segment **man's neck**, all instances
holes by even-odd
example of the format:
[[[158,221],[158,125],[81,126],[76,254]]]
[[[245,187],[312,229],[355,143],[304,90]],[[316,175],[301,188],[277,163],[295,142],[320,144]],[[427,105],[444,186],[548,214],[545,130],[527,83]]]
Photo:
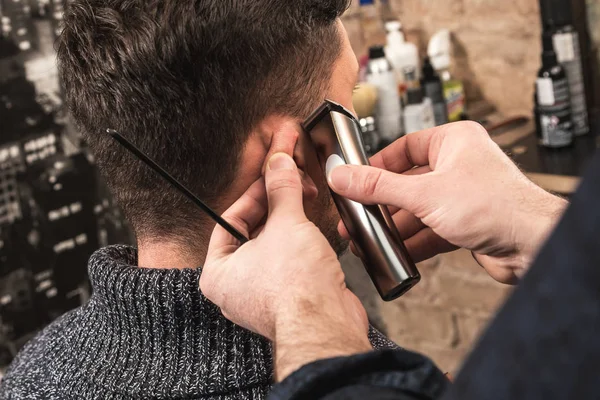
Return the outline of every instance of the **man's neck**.
[[[137,243],[138,249],[138,265],[143,268],[158,269],[176,269],[197,268],[204,265],[210,239],[215,223],[205,217],[204,222],[197,222],[187,228],[195,234],[181,235],[186,238],[178,241],[168,237],[138,237]],[[252,164],[244,158],[241,164],[245,166],[227,193],[223,193],[219,199],[219,206],[213,209],[218,215],[222,213],[239,198],[260,176],[261,165],[257,164],[254,168],[246,167]],[[265,156],[252,153],[252,157],[259,159]]]
[[[206,249],[199,251],[186,250],[176,243],[168,242],[146,242],[138,241],[138,263],[139,267],[153,269],[175,269],[196,268],[200,267],[204,264],[206,256]]]

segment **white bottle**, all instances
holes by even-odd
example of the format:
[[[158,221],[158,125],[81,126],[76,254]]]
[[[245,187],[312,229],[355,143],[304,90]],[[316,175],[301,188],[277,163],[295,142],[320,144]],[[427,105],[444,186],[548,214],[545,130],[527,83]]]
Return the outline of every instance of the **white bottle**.
[[[408,104],[404,111],[404,122],[406,134],[408,134],[435,127],[435,119],[432,101],[428,98],[424,98],[422,88],[416,87],[408,90],[407,96]]]
[[[390,63],[386,58],[384,48],[381,46],[370,47],[369,56],[370,60],[368,65],[367,82],[378,88],[378,98],[376,110],[376,115],[379,134],[381,139],[390,142],[402,135],[402,111],[398,83],[393,69]]]
[[[442,74],[444,76],[441,76],[442,81],[447,81],[451,79],[449,72],[451,61],[451,39],[450,30],[444,29],[433,35],[428,44],[428,53],[431,63],[435,70]]]
[[[405,41],[405,37],[401,30],[402,26],[400,22],[396,21],[391,21],[386,23],[387,37],[387,45],[385,49],[386,55],[394,68],[399,80],[402,82],[406,81],[404,74],[404,70],[407,68],[414,68],[418,75],[420,73],[420,63],[418,50],[416,45]]]
[[[466,98],[464,84],[459,80],[454,78],[450,73],[451,59],[451,35],[449,30],[445,29],[435,34],[431,39],[428,46],[428,54],[432,65],[439,74],[443,84],[444,94],[448,110],[448,118],[449,122],[456,122],[464,118],[466,111]]]

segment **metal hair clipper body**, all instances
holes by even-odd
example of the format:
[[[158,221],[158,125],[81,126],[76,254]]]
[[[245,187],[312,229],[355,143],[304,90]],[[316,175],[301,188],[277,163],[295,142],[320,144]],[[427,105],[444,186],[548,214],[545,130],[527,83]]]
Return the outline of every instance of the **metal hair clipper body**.
[[[332,196],[344,223],[354,243],[355,247],[380,295],[386,301],[391,301],[403,295],[420,281],[420,275],[405,246],[386,206],[376,205],[363,205],[343,197],[332,191]],[[364,149],[360,125],[354,116],[342,106],[327,99],[324,104],[310,116],[303,126],[305,131],[309,134],[317,152],[322,169],[327,176],[333,167],[346,164],[370,166]]]

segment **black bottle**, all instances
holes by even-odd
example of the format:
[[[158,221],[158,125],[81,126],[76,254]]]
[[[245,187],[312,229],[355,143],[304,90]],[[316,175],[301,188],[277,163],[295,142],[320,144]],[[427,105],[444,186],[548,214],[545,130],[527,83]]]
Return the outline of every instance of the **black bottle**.
[[[559,64],[564,68],[569,84],[573,123],[573,131],[576,136],[584,135],[590,132],[586,91],[579,34],[574,28],[573,7],[571,0],[540,0],[540,7],[542,18],[542,24],[544,31],[552,32],[554,48]]]
[[[441,79],[433,67],[428,57],[426,57],[424,61],[421,81],[421,85],[424,91],[426,97],[430,98],[432,102],[434,111],[435,125],[438,126],[449,123],[448,110],[444,94],[443,84]]]
[[[573,143],[574,133],[574,128],[572,120],[572,112],[568,78],[564,69],[558,62],[554,47],[552,30],[543,33],[543,46],[542,65],[536,83],[536,123],[539,142],[541,146],[556,148],[569,146]]]

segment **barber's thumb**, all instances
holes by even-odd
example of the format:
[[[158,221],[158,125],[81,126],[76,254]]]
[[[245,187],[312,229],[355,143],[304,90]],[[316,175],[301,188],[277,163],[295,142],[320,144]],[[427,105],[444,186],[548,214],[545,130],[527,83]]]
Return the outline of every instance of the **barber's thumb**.
[[[297,167],[294,161],[288,154],[282,153],[276,153],[269,159],[265,173],[265,179],[266,189],[269,205],[269,218],[277,217],[296,218],[306,219],[303,206],[303,188],[301,178]]]
[[[328,182],[331,188],[337,193],[345,197],[363,204],[380,204],[404,208],[409,208],[410,197],[415,195],[408,189],[415,182],[409,182],[413,177],[405,176],[374,167],[362,166],[343,165],[333,168],[328,175]]]

